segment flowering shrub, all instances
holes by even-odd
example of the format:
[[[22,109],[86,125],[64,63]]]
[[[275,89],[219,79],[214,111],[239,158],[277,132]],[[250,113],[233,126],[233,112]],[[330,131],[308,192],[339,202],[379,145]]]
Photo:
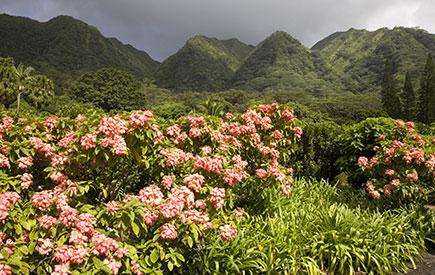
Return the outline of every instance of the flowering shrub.
[[[422,136],[415,131],[415,126],[413,122],[404,122],[400,120],[395,120],[393,131],[388,134],[383,134],[379,135],[378,140],[379,144],[372,147],[375,154],[371,159],[364,156],[359,157],[358,164],[367,175],[369,179],[366,184],[366,189],[370,197],[376,200],[381,198],[381,193],[384,197],[388,197],[400,203],[408,202],[412,199],[423,198],[435,191],[435,138],[428,136]]]
[[[0,126],[0,177],[1,183],[0,206],[0,273],[74,274],[104,271],[113,275],[123,271],[134,274],[161,273],[181,266],[184,260],[183,251],[192,247],[209,231],[220,234],[222,241],[231,241],[237,235],[237,225],[243,216],[243,210],[233,205],[239,194],[237,190],[249,189],[257,193],[273,185],[279,185],[285,195],[289,194],[292,182],[292,169],[286,167],[295,142],[301,137],[302,132],[291,110],[273,104],[260,106],[241,115],[228,114],[223,118],[186,116],[169,125],[167,121],[159,121],[148,111],[119,114],[115,116],[79,115],[75,119],[55,117],[31,117],[14,119],[5,115]]]

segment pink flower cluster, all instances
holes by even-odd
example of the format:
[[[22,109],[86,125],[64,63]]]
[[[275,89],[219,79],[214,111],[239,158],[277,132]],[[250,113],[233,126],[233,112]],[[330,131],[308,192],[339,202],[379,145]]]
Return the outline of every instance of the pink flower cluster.
[[[16,203],[20,198],[19,194],[15,192],[11,192],[7,191],[9,192],[4,192],[4,193],[0,195],[0,223],[4,223],[9,214],[9,210],[10,206]]]
[[[30,155],[29,157],[23,157],[19,158],[16,162],[18,166],[19,169],[24,170],[33,166],[33,159]]]
[[[228,225],[221,226],[220,229],[220,235],[221,239],[225,241],[229,241],[233,240],[236,236],[237,231],[236,230],[234,227],[235,226],[230,225],[226,224]]]

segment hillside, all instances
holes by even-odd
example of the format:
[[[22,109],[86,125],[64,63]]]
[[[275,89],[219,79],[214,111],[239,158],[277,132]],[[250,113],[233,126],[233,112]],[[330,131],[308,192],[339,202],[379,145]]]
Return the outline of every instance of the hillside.
[[[159,86],[175,90],[212,91],[224,89],[227,85],[227,81],[231,79],[234,73],[254,47],[245,44],[236,39],[220,40],[203,36],[195,36],[187,41],[185,45],[176,53],[165,60],[157,70],[155,76],[156,82]]]
[[[24,17],[19,17],[2,14],[0,18],[0,36],[3,40],[0,44],[0,56],[11,56],[19,63],[32,66],[39,71],[60,83],[64,83],[86,71],[91,71],[105,67],[111,67],[127,71],[139,78],[150,77],[158,65],[147,53],[140,51],[129,45],[124,44],[114,38],[106,38],[94,27],[72,17],[66,16],[58,16],[46,22],[40,22]]]
[[[294,91],[299,90],[308,91],[315,95],[320,95],[333,93],[341,89],[338,85],[337,77],[330,72],[322,61],[314,55],[298,41],[285,32],[279,31],[274,33],[259,44],[249,56],[242,66],[236,72],[232,82],[233,87],[263,91],[270,89],[288,89]]]
[[[347,88],[355,92],[365,92],[378,90],[382,80],[385,59],[390,59],[397,79],[403,81],[406,72],[409,71],[415,83],[418,80],[420,73],[424,66],[428,52],[435,53],[435,36],[424,31],[410,28],[397,27],[393,29],[384,28],[374,31],[361,30],[351,29],[345,32],[337,32],[320,41],[312,47],[312,51],[320,56],[336,74],[341,76],[342,83]]]

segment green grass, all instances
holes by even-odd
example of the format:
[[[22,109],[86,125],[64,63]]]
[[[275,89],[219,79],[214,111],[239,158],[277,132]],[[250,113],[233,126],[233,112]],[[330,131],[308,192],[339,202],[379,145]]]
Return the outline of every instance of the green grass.
[[[415,260],[425,248],[424,240],[434,235],[434,215],[422,209],[411,209],[391,210],[383,212],[359,206],[359,202],[367,199],[359,194],[349,205],[343,203],[349,195],[343,197],[340,190],[323,182],[318,183],[300,180],[295,183],[290,199],[282,197],[278,190],[271,190],[265,195],[266,208],[265,212],[247,217],[239,227],[237,238],[232,242],[223,242],[216,236],[210,236],[206,243],[212,244],[199,247],[196,252],[189,257],[189,272],[201,273],[254,274],[262,273],[269,274],[353,274],[357,271],[364,271],[370,274],[387,274],[395,270],[407,270],[407,263],[413,265]],[[360,204],[367,205],[367,201]]]

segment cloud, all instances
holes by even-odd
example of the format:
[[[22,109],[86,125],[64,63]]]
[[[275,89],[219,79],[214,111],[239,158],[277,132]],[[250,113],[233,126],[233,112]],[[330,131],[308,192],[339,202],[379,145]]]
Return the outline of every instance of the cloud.
[[[308,47],[333,32],[352,28],[365,28],[373,30],[381,27],[408,26],[419,26],[435,33],[435,18],[432,13],[435,9],[435,1],[429,0],[288,0],[73,0],[1,0],[0,11],[17,15],[21,15],[44,21],[60,14],[71,15],[99,28],[104,35],[117,37],[124,42],[146,51],[155,58],[161,60],[173,53],[184,44],[187,39],[196,34],[200,34],[222,38],[236,37],[247,43],[256,44],[276,30],[284,30],[303,42]]]

